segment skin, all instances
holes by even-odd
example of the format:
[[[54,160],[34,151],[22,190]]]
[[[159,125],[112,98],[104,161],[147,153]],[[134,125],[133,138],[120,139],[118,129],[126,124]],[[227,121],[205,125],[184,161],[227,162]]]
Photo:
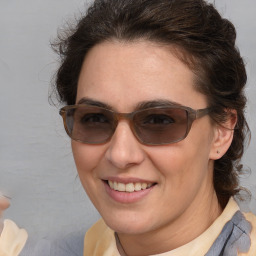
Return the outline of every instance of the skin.
[[[9,200],[4,196],[0,194],[0,220],[3,216],[4,209],[5,211],[10,205]],[[3,227],[3,225],[2,227],[3,223],[0,223],[0,235]]]
[[[134,136],[126,119],[120,121],[112,138],[108,143],[97,145],[89,145],[78,142],[72,141],[73,154],[82,185],[93,203],[98,210],[108,226],[117,232],[123,247],[127,255],[140,256],[165,252],[176,248],[189,242],[205,231],[222,212],[213,185],[213,168],[214,160],[220,157],[228,148],[232,140],[232,134],[223,130],[212,122],[209,116],[204,116],[194,122],[187,138],[180,142],[164,146],[149,146],[141,144]],[[114,41],[102,43],[91,49],[84,61],[79,80],[77,94],[77,102],[86,97],[109,105],[117,112],[133,112],[139,103],[148,101],[169,100],[196,109],[207,108],[207,100],[205,96],[195,90],[194,85],[195,77],[191,70],[177,58],[173,54],[170,48],[143,41],[128,43]],[[152,190],[143,198],[137,202],[128,204],[116,202],[106,192],[103,180],[111,179],[120,179],[134,178],[141,179],[156,183]],[[222,151],[219,155],[216,150]]]

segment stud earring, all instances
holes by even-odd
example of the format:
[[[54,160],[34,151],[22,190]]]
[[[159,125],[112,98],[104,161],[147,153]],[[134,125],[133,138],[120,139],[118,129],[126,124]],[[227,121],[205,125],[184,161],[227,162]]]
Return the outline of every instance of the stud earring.
[[[221,151],[217,150],[217,154],[221,153],[219,152]]]

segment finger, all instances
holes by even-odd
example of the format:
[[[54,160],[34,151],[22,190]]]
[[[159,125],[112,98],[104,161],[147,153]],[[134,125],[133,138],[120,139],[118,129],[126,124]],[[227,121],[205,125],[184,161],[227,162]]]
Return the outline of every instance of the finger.
[[[0,211],[2,211],[6,209],[10,206],[9,198],[1,194],[0,195]]]

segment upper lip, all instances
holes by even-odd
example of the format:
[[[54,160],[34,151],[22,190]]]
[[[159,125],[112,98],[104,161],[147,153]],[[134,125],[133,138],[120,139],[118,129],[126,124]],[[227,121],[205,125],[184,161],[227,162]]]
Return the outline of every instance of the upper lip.
[[[107,177],[102,180],[108,181],[110,180],[111,181],[125,184],[134,183],[148,183],[146,184],[152,183],[156,183],[155,181],[151,181],[147,180],[134,177],[125,177],[127,178],[121,177]]]

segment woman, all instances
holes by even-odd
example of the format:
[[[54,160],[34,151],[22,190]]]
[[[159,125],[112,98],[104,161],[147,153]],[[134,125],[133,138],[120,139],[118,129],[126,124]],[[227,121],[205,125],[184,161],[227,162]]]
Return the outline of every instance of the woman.
[[[245,103],[244,88],[246,81],[246,73],[243,61],[235,45],[236,34],[233,25],[227,20],[222,18],[213,6],[202,0],[140,0],[96,0],[86,15],[79,22],[76,28],[55,44],[55,50],[60,54],[62,61],[56,77],[56,86],[61,102],[67,105],[60,110],[68,134],[72,139],[72,149],[80,180],[85,190],[102,217],[84,236],[83,254],[87,256],[96,255],[176,255],[256,255],[256,218],[251,214],[242,214],[234,198],[240,192],[238,176],[242,169],[239,162],[243,154],[244,142],[248,129],[244,114]],[[72,255],[71,250],[67,255]]]
[[[80,20],[74,32],[64,39],[60,39],[57,50],[62,58],[61,66],[57,74],[56,86],[61,101],[69,106],[61,109],[60,113],[64,119],[66,131],[72,139],[72,149],[80,180],[89,197],[103,218],[89,230],[85,236],[84,255],[101,255],[107,251],[106,255],[153,255],[167,253],[163,255],[238,255],[256,255],[255,236],[255,217],[241,214],[233,198],[239,192],[238,177],[241,167],[239,161],[243,153],[243,143],[248,129],[244,114],[246,100],[243,92],[246,81],[246,74],[243,61],[235,45],[235,29],[229,21],[222,18],[212,5],[200,0],[172,1],[168,0],[154,1],[122,0],[95,1],[85,17]]]

